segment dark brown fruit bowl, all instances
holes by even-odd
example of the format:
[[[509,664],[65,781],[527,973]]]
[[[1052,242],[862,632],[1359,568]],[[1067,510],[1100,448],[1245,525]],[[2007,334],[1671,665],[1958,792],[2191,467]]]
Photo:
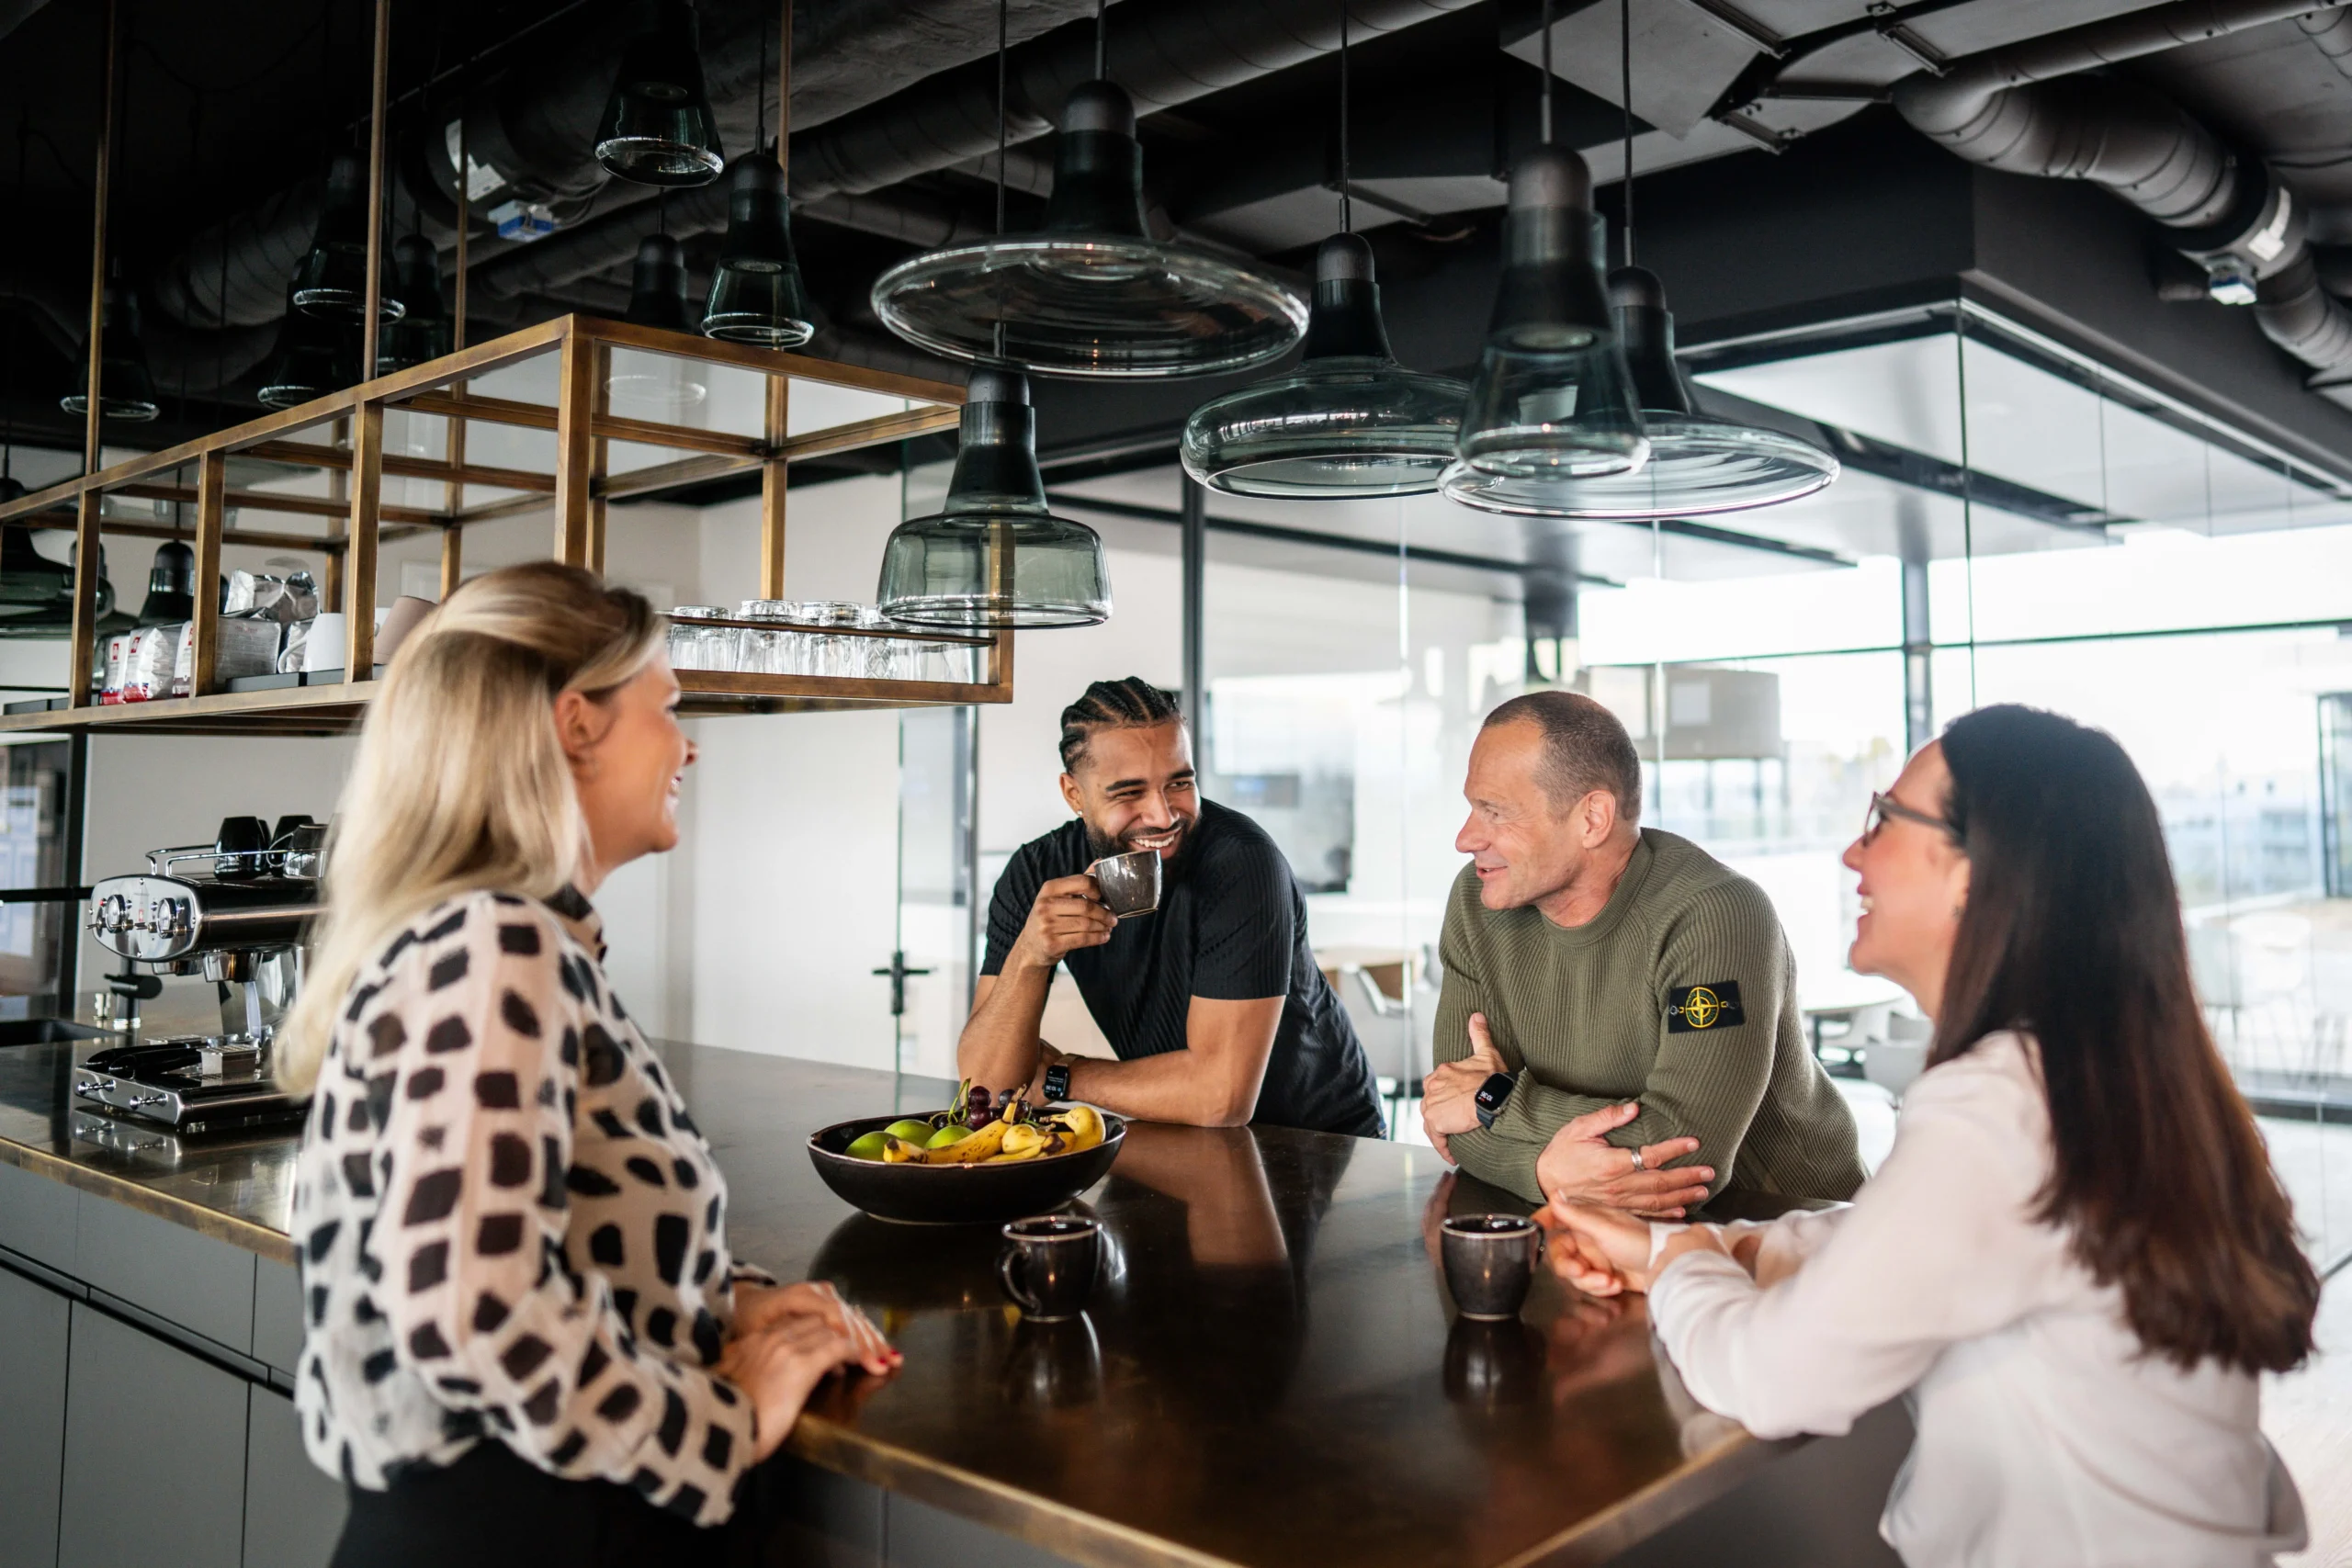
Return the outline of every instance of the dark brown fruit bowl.
[[[1104,1177],[1117,1157],[1127,1124],[1122,1117],[1103,1111],[1105,1135],[1102,1144],[1080,1152],[999,1165],[892,1164],[851,1156],[843,1151],[856,1138],[903,1118],[899,1115],[883,1115],[836,1123],[810,1135],[808,1150],[820,1176],[838,1197],[868,1214],[897,1223],[943,1224],[993,1224],[1056,1211]]]

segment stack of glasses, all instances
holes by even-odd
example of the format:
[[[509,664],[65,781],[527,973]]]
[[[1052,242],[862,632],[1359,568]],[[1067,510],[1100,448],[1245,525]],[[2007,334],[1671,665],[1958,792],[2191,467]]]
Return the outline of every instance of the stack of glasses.
[[[925,640],[910,627],[908,636],[885,637],[829,633],[827,627],[851,627],[873,631],[899,629],[875,606],[843,602],[747,599],[733,615],[716,605],[679,605],[672,610],[667,650],[673,669],[862,679],[967,682],[973,680],[971,649]],[[775,624],[742,626],[700,624],[725,620]]]

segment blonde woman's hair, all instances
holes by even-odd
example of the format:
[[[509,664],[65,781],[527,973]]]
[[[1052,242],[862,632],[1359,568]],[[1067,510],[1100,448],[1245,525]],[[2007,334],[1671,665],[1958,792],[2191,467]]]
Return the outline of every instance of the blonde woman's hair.
[[[299,1095],[314,1084],[353,979],[398,929],[445,899],[486,888],[546,898],[571,883],[587,848],[586,829],[554,720],[554,699],[567,690],[602,698],[637,676],[662,646],[662,623],[644,599],[577,567],[544,561],[494,570],[466,583],[421,622],[399,649],[369,708],[327,842],[323,908],[315,929],[303,988],[276,1037],[276,1070],[280,1086]]]

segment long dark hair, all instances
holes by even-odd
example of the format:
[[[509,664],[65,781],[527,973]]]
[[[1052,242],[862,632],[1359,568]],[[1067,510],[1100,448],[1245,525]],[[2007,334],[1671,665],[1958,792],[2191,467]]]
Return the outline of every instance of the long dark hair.
[[[2249,1111],[2215,1049],[2191,984],[2178,900],[2154,803],[2133,764],[2111,737],[2051,713],[2003,705],[1957,719],[1940,740],[1952,782],[1946,808],[1970,862],[1970,887],[1949,967],[1930,1066],[1964,1055],[1986,1035],[2015,1028],[2038,1040],[2054,1149],[2054,1170],[2040,1196],[2040,1217],[2068,1231],[2074,1253],[2100,1282],[2120,1284],[2130,1324],[2145,1348],[2186,1368],[2210,1359],[2249,1372],[2293,1368],[2310,1353],[2320,1283],[2296,1236],[2291,1210]]]

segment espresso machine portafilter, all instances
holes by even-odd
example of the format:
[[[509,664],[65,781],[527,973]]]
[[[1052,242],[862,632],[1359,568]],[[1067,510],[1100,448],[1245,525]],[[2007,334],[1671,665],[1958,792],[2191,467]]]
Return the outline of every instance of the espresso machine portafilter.
[[[75,1072],[74,1093],[85,1103],[174,1126],[183,1133],[230,1130],[299,1120],[302,1108],[274,1088],[269,1063],[270,1042],[300,986],[305,934],[316,911],[322,829],[306,818],[283,819],[274,834],[256,818],[226,820],[215,844],[150,851],[147,874],[101,879],[92,886],[88,925],[97,942],[124,961],[125,975],[114,978],[126,998],[153,989],[137,972],[205,977],[218,986],[221,1026],[219,1034],[125,1042],[94,1054]]]

